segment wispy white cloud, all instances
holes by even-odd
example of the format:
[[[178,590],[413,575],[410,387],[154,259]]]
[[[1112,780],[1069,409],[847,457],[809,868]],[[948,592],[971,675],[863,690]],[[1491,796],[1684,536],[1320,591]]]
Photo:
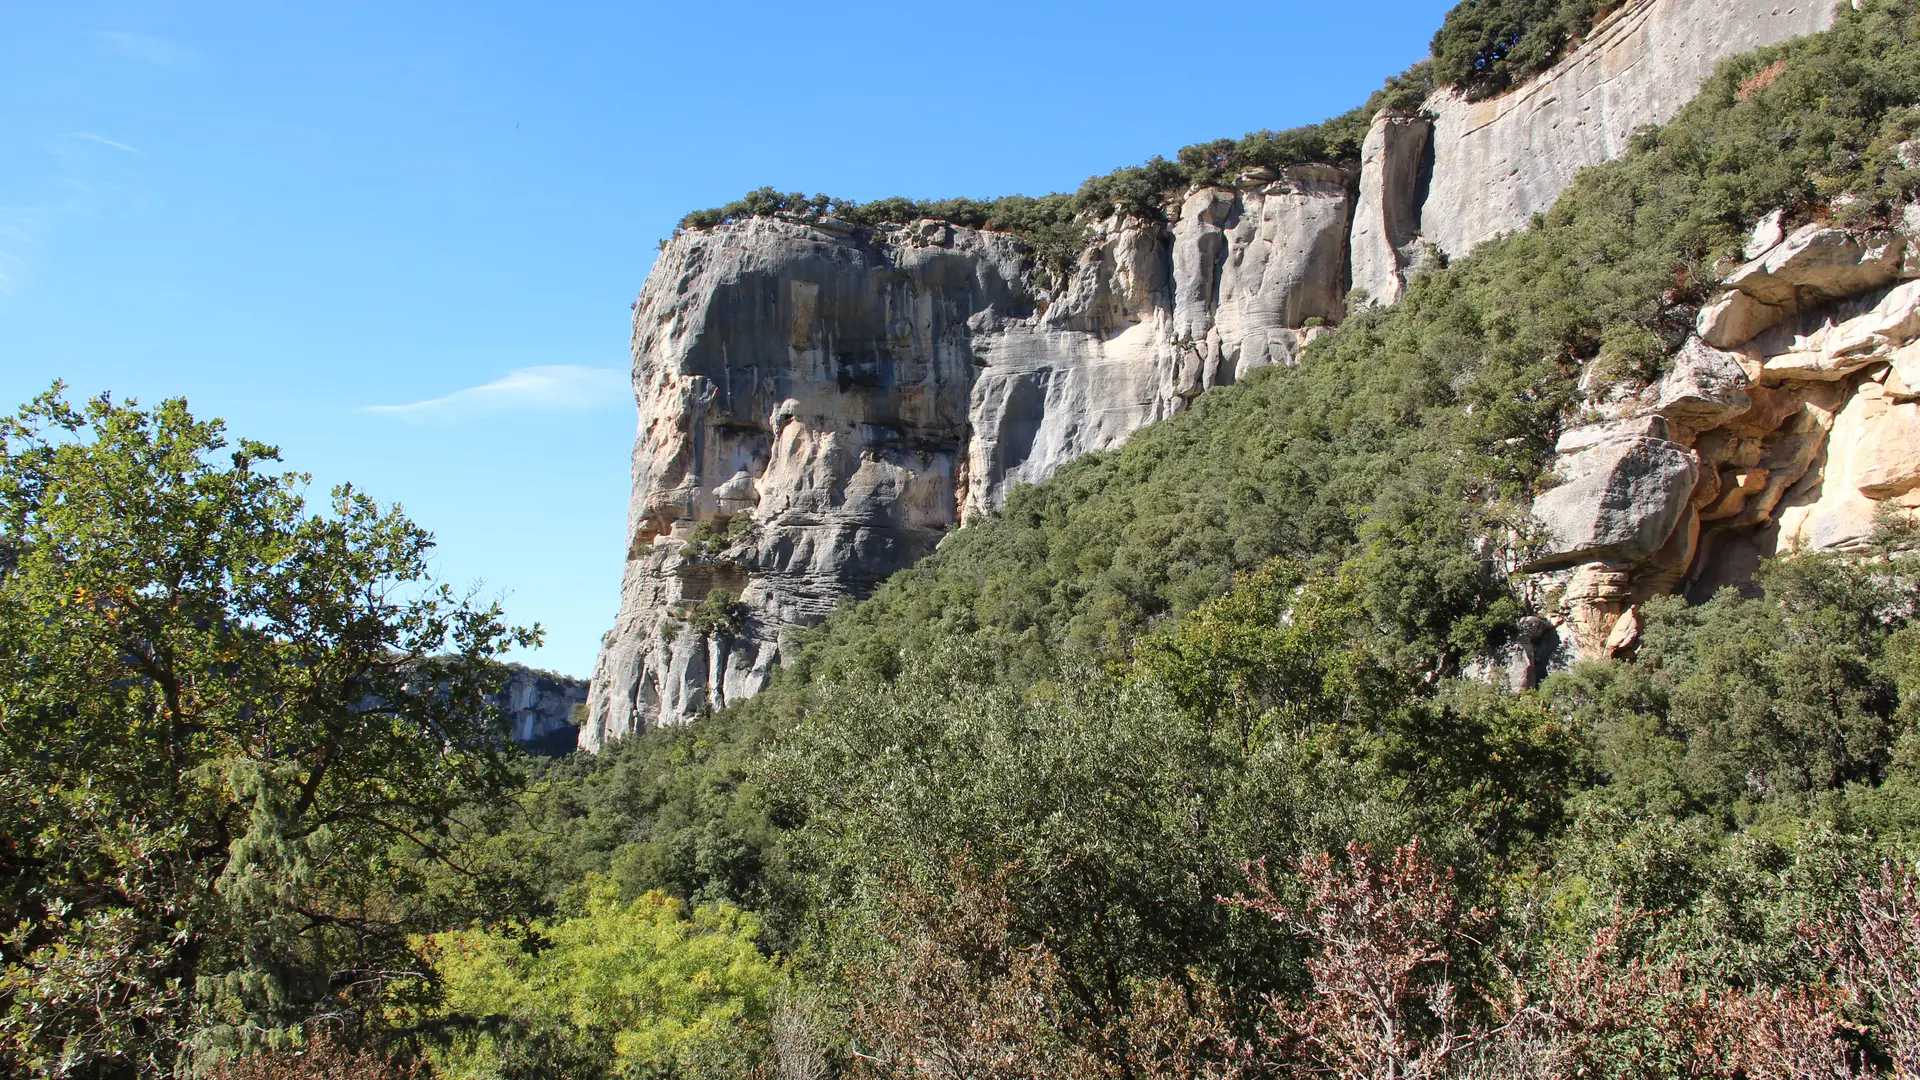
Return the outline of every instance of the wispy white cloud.
[[[410,422],[449,422],[526,411],[579,411],[628,404],[627,376],[619,370],[575,365],[547,365],[518,369],[493,382],[459,390],[447,395],[408,404],[367,406],[364,412],[395,417]]]
[[[143,33],[120,31],[100,31],[96,36],[108,54],[174,70],[193,70],[199,66],[199,55],[195,50],[165,38]]]
[[[138,155],[144,153],[133,146],[89,132],[72,132],[64,134],[65,138],[92,142],[107,146],[122,151]]]
[[[57,183],[54,190],[37,201],[10,204],[0,203],[0,297],[18,292],[31,275],[39,249],[70,219],[95,216],[98,211],[98,195],[92,184],[76,179],[67,179]]]

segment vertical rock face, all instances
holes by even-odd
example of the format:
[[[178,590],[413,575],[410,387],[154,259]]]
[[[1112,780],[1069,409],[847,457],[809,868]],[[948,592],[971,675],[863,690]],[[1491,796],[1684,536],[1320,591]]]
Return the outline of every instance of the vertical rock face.
[[[587,700],[588,682],[515,665],[505,686],[491,701],[506,714],[509,736],[533,754],[561,755],[574,748],[579,734],[573,716],[573,709]]]
[[[634,387],[640,410],[621,612],[598,661],[584,747],[660,720],[677,719],[758,690],[780,657],[782,631],[823,618],[843,595],[862,593],[887,574],[925,555],[957,519],[964,494],[976,333],[1034,315],[1019,248],[1010,238],[929,224],[879,241],[846,230],[756,219],[676,239],[665,248],[635,310]]]
[[[1432,162],[1427,152],[1431,146],[1432,122],[1427,118],[1383,115],[1376,117],[1363,144],[1361,180],[1351,240],[1351,282],[1353,289],[1364,291],[1371,302],[1387,306],[1398,302],[1406,280],[1425,260],[1427,242],[1420,235],[1421,203]]]
[[[1343,301],[1351,177],[1330,167],[1305,166],[1229,188],[1203,188],[1187,194],[1170,229],[1117,220],[1101,224],[1058,296],[1042,289],[1022,246],[1011,237],[928,221],[886,231],[760,218],[682,236],[666,245],[635,310],[634,387],[640,410],[621,612],[596,665],[584,748],[659,722],[672,722],[759,691],[789,647],[789,635],[926,554],[967,516],[997,507],[1014,484],[1040,481],[1073,457],[1114,446],[1140,427],[1174,413],[1196,394],[1264,364],[1293,361],[1314,331],[1305,322],[1334,320]]]
[[[1668,121],[1695,93],[1719,60],[1830,27],[1834,4],[1818,0],[1633,0],[1603,22],[1573,53],[1545,74],[1498,98],[1472,103],[1449,91],[1434,96],[1425,106],[1433,116],[1433,180],[1420,208],[1420,229],[1425,238],[1452,256],[1460,256],[1484,240],[1525,227],[1533,214],[1547,210],[1580,169],[1620,155],[1636,127]]]
[[[1721,58],[1828,26],[1826,0],[1634,0],[1557,67],[1504,97],[1474,104],[1440,93],[1417,118],[1379,118],[1368,135],[1359,176],[1318,164],[1248,172],[1230,186],[1194,188],[1167,206],[1167,226],[1114,219],[1092,225],[1090,243],[1060,281],[1037,275],[1016,239],[931,221],[876,232],[834,222],[760,218],[682,235],[665,246],[635,308],[633,384],[640,412],[621,609],[596,665],[583,748],[756,693],[790,650],[790,634],[931,551],[948,531],[1083,453],[1105,449],[1260,365],[1296,362],[1306,343],[1342,314],[1350,282],[1386,304],[1435,250],[1455,256],[1545,210],[1582,168],[1620,154],[1633,128],[1669,118]],[[1730,458],[1675,464],[1688,442],[1643,432],[1615,461],[1586,460],[1574,479],[1622,505],[1588,514],[1570,489],[1556,517],[1580,551],[1641,559],[1640,581],[1686,571],[1710,510],[1744,522],[1771,511],[1823,443],[1786,409],[1766,432],[1794,431],[1761,449],[1756,433]],[[1779,402],[1758,387],[1747,405],[1717,398],[1731,381],[1723,361],[1703,354],[1659,408],[1682,426],[1722,413],[1767,417]],[[1760,286],[1732,292],[1718,324],[1702,327],[1700,349],[1729,350],[1798,310]],[[1783,263],[1754,273],[1769,283],[1826,257],[1884,268],[1884,255],[1816,243],[1788,258],[1776,238],[1753,256]],[[1581,575],[1603,637],[1618,621],[1620,572]],[[1634,518],[1651,491],[1679,524]],[[1868,469],[1875,490],[1907,483]],[[1723,476],[1725,461],[1756,459]]]

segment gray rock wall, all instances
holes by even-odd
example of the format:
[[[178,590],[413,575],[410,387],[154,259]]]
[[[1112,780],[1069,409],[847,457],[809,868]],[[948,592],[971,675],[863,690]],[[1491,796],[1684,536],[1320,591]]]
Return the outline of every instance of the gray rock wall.
[[[506,686],[492,699],[492,703],[506,713],[509,736],[532,753],[560,755],[573,749],[578,740],[578,730],[573,717],[573,709],[587,700],[589,682],[514,664]]]
[[[1636,128],[1669,120],[1694,94],[1719,60],[1830,27],[1835,7],[1827,0],[1634,0],[1604,22],[1580,47],[1548,73],[1498,98],[1472,103],[1449,91],[1434,96],[1425,107],[1434,116],[1432,182],[1420,209],[1420,233],[1437,247],[1456,257],[1495,235],[1524,228],[1533,214],[1547,210],[1582,168],[1621,155]]]
[[[641,410],[621,611],[597,662],[583,747],[756,693],[787,653],[792,629],[820,621],[843,597],[864,595],[888,575],[920,559],[966,518],[998,507],[1015,484],[1042,481],[1067,460],[1117,445],[1139,427],[1178,412],[1194,396],[1260,365],[1291,362],[1315,334],[1307,320],[1334,321],[1342,308],[1352,177],[1321,165],[1189,193],[1168,227],[1116,220],[1101,223],[1058,296],[1046,291],[1014,238],[927,221],[880,231],[762,217],[680,237],[667,244],[635,310],[634,389]]]
[[[1091,243],[1061,283],[1038,277],[1014,238],[927,221],[888,230],[764,217],[680,236],[664,247],[635,308],[634,389],[640,412],[621,610],[597,661],[582,748],[755,694],[791,649],[791,634],[933,550],[947,532],[1084,453],[1115,447],[1138,428],[1178,412],[1197,394],[1266,364],[1295,363],[1306,343],[1341,316],[1350,283],[1387,304],[1436,248],[1456,256],[1544,210],[1582,168],[1621,153],[1633,128],[1670,117],[1722,57],[1828,26],[1831,11],[1817,1],[1636,0],[1553,71],[1499,99],[1473,104],[1438,94],[1422,118],[1380,118],[1369,133],[1359,176],[1318,165],[1246,173],[1234,185],[1192,189],[1168,205],[1167,227],[1117,219],[1093,224]],[[1647,485],[1634,458],[1591,485],[1632,493]],[[1579,525],[1606,543],[1613,525],[1602,516]]]
[[[1432,121],[1424,117],[1403,117],[1377,115],[1363,144],[1361,177],[1350,243],[1350,285],[1376,304],[1389,305],[1398,302],[1407,278],[1426,261],[1429,243],[1420,233],[1421,204],[1430,183]]]

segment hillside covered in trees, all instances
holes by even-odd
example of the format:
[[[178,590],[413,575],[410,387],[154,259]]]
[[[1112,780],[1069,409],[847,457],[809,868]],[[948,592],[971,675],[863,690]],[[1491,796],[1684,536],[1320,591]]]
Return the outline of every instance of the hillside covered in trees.
[[[1920,13],[1895,0],[1865,0],[1826,33],[1727,62],[1678,118],[1582,178],[1534,227],[1416,276],[1397,307],[1356,311],[1293,366],[1264,367],[1110,452],[1076,460],[813,632],[800,661],[749,702],[552,762],[513,752],[484,701],[505,645],[531,636],[430,583],[423,532],[350,489],[312,512],[269,449],[165,406],[44,398],[0,430],[0,1073],[75,1076],[1015,1078],[1920,1076],[1920,573],[1910,533],[1891,519],[1866,553],[1781,556],[1745,591],[1649,603],[1637,649],[1512,692],[1476,675],[1528,608],[1508,544],[1588,371],[1659,367],[1684,338],[1722,265],[1764,215],[1886,227],[1920,196]],[[1489,92],[1551,60],[1595,7],[1468,3],[1440,34],[1430,77]]]

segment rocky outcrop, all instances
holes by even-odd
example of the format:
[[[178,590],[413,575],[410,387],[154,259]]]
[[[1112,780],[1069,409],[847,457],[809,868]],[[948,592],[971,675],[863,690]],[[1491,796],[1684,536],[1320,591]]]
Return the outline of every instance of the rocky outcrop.
[[[640,411],[621,609],[596,664],[583,748],[756,693],[791,651],[791,634],[931,551],[947,532],[1082,454],[1106,448],[1258,366],[1297,362],[1307,342],[1344,314],[1350,286],[1391,304],[1422,265],[1524,225],[1565,189],[1578,169],[1620,154],[1633,128],[1669,117],[1722,57],[1827,26],[1825,3],[1784,6],[1752,0],[1634,0],[1550,72],[1504,97],[1474,104],[1441,93],[1416,117],[1380,116],[1369,131],[1358,175],[1318,164],[1247,172],[1232,184],[1187,190],[1166,206],[1166,225],[1118,219],[1091,223],[1089,244],[1062,276],[1038,273],[1015,238],[931,221],[874,231],[834,221],[761,218],[688,233],[666,244],[634,310],[634,388]],[[1564,491],[1544,497],[1553,559],[1627,561],[1643,583],[1681,575],[1712,512],[1749,524],[1770,513],[1818,449],[1814,433],[1731,373],[1725,353],[1763,331],[1792,322],[1813,299],[1792,277],[1805,265],[1847,253],[1814,244],[1788,259],[1780,235],[1750,255],[1763,263],[1647,405],[1682,432],[1778,421],[1740,446],[1734,471],[1702,464],[1686,433],[1601,439],[1566,463]],[[1587,573],[1578,588],[1601,598],[1617,575]],[[1808,349],[1852,363],[1831,332]],[[1873,274],[1882,257],[1862,248],[1852,265]],[[1618,611],[1581,633],[1611,633]]]
[[[1633,647],[1638,631],[1637,606],[1654,596],[1680,592],[1702,600],[1723,586],[1746,586],[1761,559],[1786,551],[1851,551],[1867,547],[1882,522],[1920,509],[1920,394],[1906,376],[1920,377],[1920,279],[1920,271],[1904,258],[1910,239],[1899,231],[1850,232],[1815,224],[1785,233],[1774,215],[1757,227],[1744,263],[1725,276],[1726,291],[1701,312],[1696,331],[1656,383],[1639,389],[1614,383],[1589,391],[1588,408],[1612,417],[1567,431],[1558,444],[1554,474],[1571,478],[1535,497],[1532,594],[1570,657],[1605,657]]]
[[[1613,432],[1575,451],[1558,456],[1564,479],[1534,501],[1533,513],[1542,526],[1544,544],[1539,564],[1590,561],[1636,564],[1659,551],[1687,511],[1699,475],[1699,464],[1684,447],[1666,438],[1663,424],[1659,436]]]

